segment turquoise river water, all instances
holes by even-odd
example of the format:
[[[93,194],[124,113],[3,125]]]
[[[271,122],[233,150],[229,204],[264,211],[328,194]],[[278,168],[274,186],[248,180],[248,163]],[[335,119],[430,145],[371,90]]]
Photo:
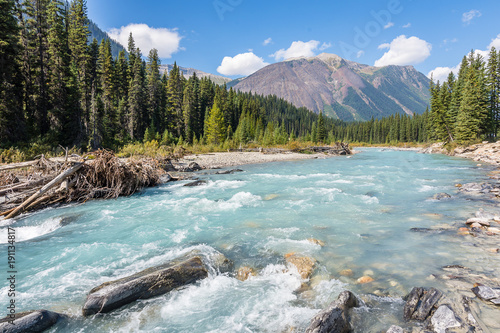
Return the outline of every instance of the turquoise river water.
[[[455,184],[486,180],[489,167],[478,167],[476,162],[439,155],[428,155],[407,151],[367,149],[349,158],[344,157],[242,166],[243,172],[225,175],[199,174],[208,183],[198,187],[184,187],[187,181],[172,183],[149,189],[131,197],[46,209],[15,220],[0,221],[0,242],[6,249],[8,225],[17,229],[17,311],[45,308],[69,315],[70,319],[53,328],[50,332],[302,332],[317,312],[333,301],[342,290],[350,290],[373,306],[366,305],[356,310],[356,332],[383,332],[392,324],[405,325],[401,321],[403,302],[401,298],[415,286],[435,286],[428,278],[444,265],[458,264],[481,269],[493,266],[499,268],[499,257],[468,245],[466,238],[455,233],[482,206],[489,205],[458,194]],[[238,281],[232,273],[221,274],[213,267],[207,279],[160,297],[138,301],[108,314],[82,318],[81,309],[89,290],[104,282],[121,278],[178,257],[194,249],[201,251],[210,263],[211,255],[219,251],[234,262],[234,270],[242,266],[254,267],[260,273],[246,281]],[[284,256],[291,252],[315,258],[319,262],[307,288],[301,287],[304,282],[293,267],[287,267]],[[449,232],[430,234],[409,231],[413,228],[437,227],[450,228]],[[2,277],[0,304],[7,305],[7,284]],[[445,191],[453,196],[448,200],[433,200],[432,195]],[[359,285],[355,279],[368,274],[376,281]],[[309,237],[323,241],[323,247],[308,241]],[[345,269],[352,269],[352,277],[339,275]],[[3,275],[7,270],[6,257],[0,268]],[[488,209],[497,209],[493,203]]]

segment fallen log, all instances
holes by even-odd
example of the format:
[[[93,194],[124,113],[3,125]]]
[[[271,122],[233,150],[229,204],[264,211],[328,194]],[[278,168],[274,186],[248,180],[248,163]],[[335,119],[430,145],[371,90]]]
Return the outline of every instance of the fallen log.
[[[14,163],[6,165],[0,166],[0,171],[4,171],[9,170],[33,166],[38,163],[38,160],[34,160],[36,161],[31,161],[18,163]]]
[[[200,256],[187,256],[181,260],[150,268],[130,276],[115,281],[107,282],[91,290],[84,305],[82,310],[83,316],[88,316],[100,313],[106,313],[140,299],[147,299],[164,294],[172,290],[195,282],[208,276],[208,271],[203,262]]]
[[[6,219],[14,218],[15,217],[24,211],[24,209],[43,195],[53,187],[58,185],[68,177],[72,175],[80,169],[85,163],[77,163],[70,168],[65,171],[51,181],[26,200],[13,211],[8,215],[7,214]]]
[[[50,178],[49,177],[45,177],[35,181],[19,184],[6,189],[0,190],[0,196],[6,194],[18,191],[29,189],[38,186],[42,185],[47,182],[48,182]]]

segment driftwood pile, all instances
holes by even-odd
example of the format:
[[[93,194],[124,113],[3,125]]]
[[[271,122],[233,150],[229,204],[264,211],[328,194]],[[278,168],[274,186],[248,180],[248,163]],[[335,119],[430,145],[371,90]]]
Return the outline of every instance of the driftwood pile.
[[[24,212],[61,202],[85,201],[96,198],[116,198],[120,196],[128,196],[145,187],[157,185],[160,177],[165,171],[159,166],[160,162],[152,159],[144,159],[140,161],[123,161],[117,158],[110,150],[100,150],[94,153],[95,159],[89,160],[80,158],[71,160],[67,158],[62,161],[50,160],[43,157],[35,161],[0,166],[0,216],[7,218],[12,218]],[[13,169],[22,169],[14,174]]]

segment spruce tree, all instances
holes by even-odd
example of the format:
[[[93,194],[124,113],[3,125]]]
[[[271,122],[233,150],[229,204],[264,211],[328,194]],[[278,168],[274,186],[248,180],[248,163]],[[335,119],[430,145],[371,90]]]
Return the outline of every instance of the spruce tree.
[[[21,53],[21,45],[19,45],[19,31],[16,19],[15,4],[13,0],[0,0],[0,20],[1,24],[0,33],[0,141],[2,144],[11,143],[15,143],[24,138],[25,130],[22,103],[22,79],[18,60]]]
[[[207,142],[218,145],[224,142],[226,134],[226,127],[223,113],[216,101],[210,111],[207,121],[207,125],[206,134]]]
[[[327,137],[327,133],[322,112],[320,112],[318,119],[317,140],[318,139],[319,142],[324,143]]]

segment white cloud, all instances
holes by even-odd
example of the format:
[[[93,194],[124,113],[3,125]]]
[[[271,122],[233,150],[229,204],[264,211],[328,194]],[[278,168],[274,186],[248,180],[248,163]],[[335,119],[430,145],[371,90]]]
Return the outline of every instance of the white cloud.
[[[320,51],[323,51],[331,47],[333,46],[331,45],[333,44],[329,43],[324,42],[319,48]]]
[[[361,50],[357,52],[357,58],[359,58],[365,54],[365,51]]]
[[[294,41],[288,49],[280,49],[270,56],[275,58],[277,61],[284,60],[291,58],[300,57],[311,57],[315,55],[314,51],[318,49],[320,42],[315,40],[311,40],[307,42],[299,41]]]
[[[375,66],[379,67],[389,65],[411,65],[421,63],[430,56],[432,45],[424,40],[418,38],[414,36],[408,38],[404,35],[400,35],[390,43],[381,44],[378,48],[381,49],[388,49],[381,58],[375,61]]]
[[[435,82],[440,81],[441,83],[447,80],[449,73],[452,72],[457,76],[460,68],[460,64],[454,67],[438,67],[433,70],[429,72],[427,76],[430,78],[432,77]]]
[[[108,33],[110,37],[126,47],[128,46],[129,33],[132,33],[136,47],[138,47],[144,55],[147,55],[151,49],[156,48],[160,58],[169,58],[181,49],[180,42],[183,37],[174,29],[160,28],[152,28],[145,24],[130,24],[120,28],[113,28]]]
[[[267,38],[262,44],[262,45],[266,46],[273,43],[273,42],[271,37]]]
[[[402,26],[404,28],[410,28],[411,27],[411,23],[408,23]]]
[[[454,67],[438,67],[428,73],[428,77],[431,78],[431,73],[435,81],[440,80],[438,81],[442,82],[446,81],[448,75],[451,71],[457,76],[461,66],[461,63]],[[475,54],[480,54],[487,62],[489,57],[489,53],[492,47],[495,47],[497,50],[500,49],[500,34],[495,37],[497,38],[492,39],[491,43],[488,45],[486,50],[475,50]]]
[[[263,58],[259,57],[252,52],[248,52],[239,54],[233,57],[224,57],[221,64],[217,69],[218,72],[223,75],[233,76],[236,75],[242,75],[247,76],[268,65],[270,65],[263,60]]]
[[[386,29],[390,28],[394,26],[394,23],[392,22],[388,22],[384,27],[384,29]]]
[[[482,15],[481,11],[475,10],[474,9],[470,11],[462,14],[462,21],[465,25],[469,25],[474,18],[483,16]]]

